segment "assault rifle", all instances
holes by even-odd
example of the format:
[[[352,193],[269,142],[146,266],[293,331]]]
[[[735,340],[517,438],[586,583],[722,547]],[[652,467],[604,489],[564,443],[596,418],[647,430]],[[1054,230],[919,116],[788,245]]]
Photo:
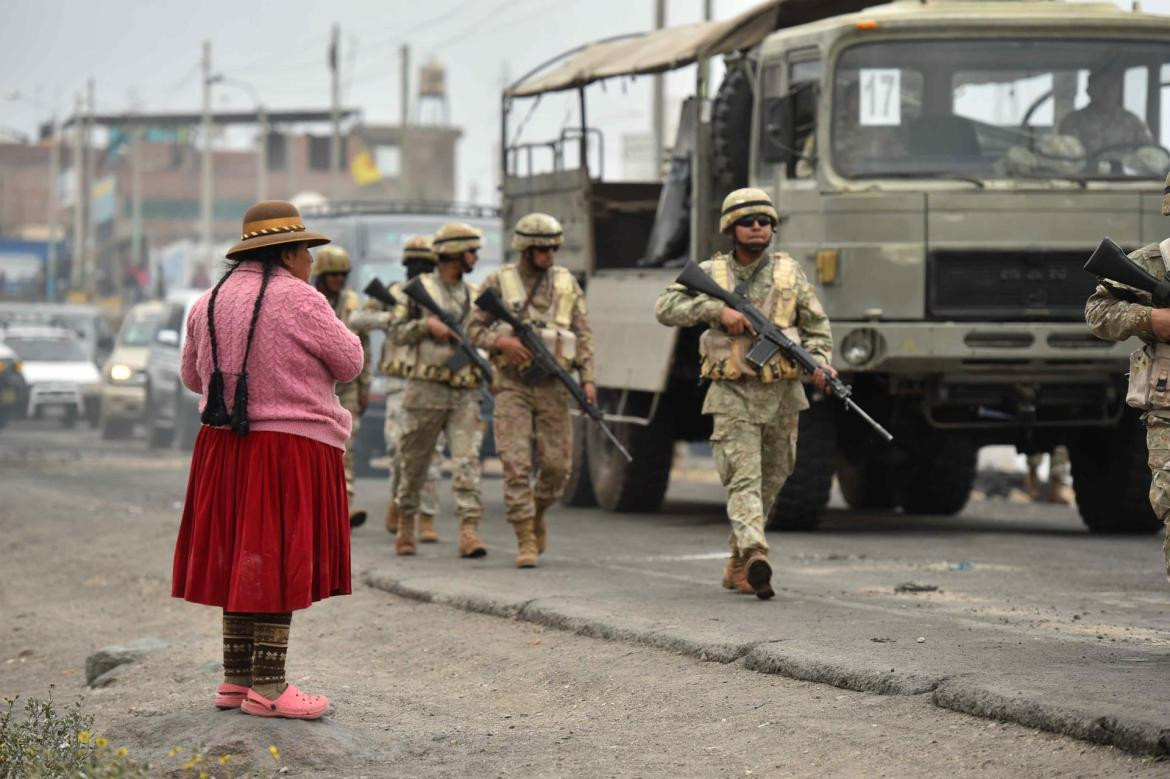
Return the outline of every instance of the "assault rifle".
[[[675,281],[689,290],[720,300],[730,308],[742,314],[749,322],[757,337],[746,356],[746,360],[755,370],[760,370],[781,350],[805,373],[811,375],[820,367],[811,354],[788,336],[740,293],[727,290],[717,283],[693,261],[689,261]],[[851,397],[852,389],[838,378],[826,373],[826,382],[833,396],[842,402],[848,410],[857,414],[866,422],[887,442],[892,441],[893,437],[887,430],[860,407]]]
[[[376,300],[389,308],[393,308],[398,304],[397,300],[378,278],[374,277],[367,285],[363,291],[366,295]]]
[[[1103,282],[1114,282],[1107,285],[1111,293],[1130,302],[1140,302],[1130,291],[1116,287],[1115,283],[1119,283],[1151,294],[1154,306],[1160,308],[1170,308],[1170,282],[1161,281],[1131,261],[1124,250],[1110,238],[1106,237],[1100,243],[1084,266],[1084,270],[1095,275]]]
[[[515,335],[532,355],[533,363],[523,374],[524,380],[531,382],[547,376],[553,376],[565,386],[583,412],[598,426],[611,442],[630,463],[633,457],[604,422],[604,413],[588,400],[583,390],[560,364],[546,346],[538,333],[529,325],[522,322],[506,307],[492,289],[486,288],[475,301],[475,305],[509,325]]]
[[[440,307],[427,291],[418,275],[403,287],[404,294],[435,317],[456,334],[459,349],[447,360],[446,366],[453,376],[469,364],[474,364],[485,384],[490,385],[493,381],[493,373],[488,362],[468,340],[456,318]]]

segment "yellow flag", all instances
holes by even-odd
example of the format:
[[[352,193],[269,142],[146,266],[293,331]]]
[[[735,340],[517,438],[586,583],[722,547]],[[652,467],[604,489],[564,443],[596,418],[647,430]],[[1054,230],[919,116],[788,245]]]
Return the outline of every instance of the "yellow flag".
[[[381,173],[377,168],[371,155],[368,151],[363,151],[354,156],[350,163],[350,172],[354,182],[360,186],[376,183],[382,179]]]

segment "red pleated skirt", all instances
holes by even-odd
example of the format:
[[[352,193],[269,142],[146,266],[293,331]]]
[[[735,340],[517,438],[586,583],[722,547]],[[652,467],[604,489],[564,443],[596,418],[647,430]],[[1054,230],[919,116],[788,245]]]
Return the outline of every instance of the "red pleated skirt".
[[[305,437],[281,432],[253,432],[241,437],[230,429],[200,428],[194,447],[182,519],[174,555],[172,595],[189,601],[241,612],[284,612],[306,608],[317,600],[351,593],[349,513],[342,450]]]

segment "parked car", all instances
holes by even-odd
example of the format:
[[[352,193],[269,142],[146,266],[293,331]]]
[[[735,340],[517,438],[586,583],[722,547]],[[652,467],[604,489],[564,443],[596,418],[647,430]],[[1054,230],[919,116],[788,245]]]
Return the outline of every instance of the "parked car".
[[[10,419],[17,418],[24,414],[27,401],[27,386],[23,374],[23,365],[20,357],[14,350],[0,342],[0,428],[4,427]]]
[[[101,393],[101,434],[104,439],[122,438],[130,435],[135,424],[142,420],[146,405],[146,365],[151,345],[168,308],[164,302],[152,301],[138,304],[127,313],[114,343],[114,350],[103,366]]]
[[[189,390],[183,385],[180,374],[182,349],[186,335],[186,322],[192,305],[205,291],[185,289],[171,291],[165,298],[165,306],[160,325],[154,335],[146,360],[146,407],[144,416],[149,446],[156,448],[172,444],[181,449],[191,449],[200,425],[198,406],[199,396]]]
[[[97,365],[103,364],[113,348],[113,333],[102,309],[95,305],[15,302],[0,303],[0,330],[22,326],[44,326],[68,329],[76,335],[86,356]]]
[[[83,415],[95,428],[99,421],[101,376],[97,368],[87,355],[76,333],[69,329],[30,325],[10,327],[4,331],[4,343],[21,358],[23,375],[28,386],[26,413],[31,419],[58,413],[65,426],[71,426]]]
[[[359,202],[335,202],[301,209],[303,216],[313,229],[322,231],[349,253],[353,267],[348,282],[348,287],[361,292],[372,278],[378,278],[387,286],[406,277],[400,254],[404,244],[411,235],[433,235],[443,224],[455,221],[467,223],[483,231],[483,245],[474,271],[466,279],[473,284],[481,283],[488,275],[499,268],[503,259],[502,226],[497,209],[490,207],[430,203],[363,201]],[[385,456],[384,426],[387,379],[374,364],[369,405],[363,416],[354,451],[355,470],[361,475],[371,474],[370,459]],[[488,457],[494,454],[494,439],[491,426],[492,400],[486,396],[483,412],[487,427],[481,454]],[[377,331],[371,334],[371,359],[377,361],[381,353],[384,333]]]

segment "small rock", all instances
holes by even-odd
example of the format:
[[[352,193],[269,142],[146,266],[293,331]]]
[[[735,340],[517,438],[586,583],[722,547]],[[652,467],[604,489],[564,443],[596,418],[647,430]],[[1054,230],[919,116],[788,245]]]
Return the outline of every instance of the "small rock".
[[[156,638],[148,637],[121,645],[113,645],[105,647],[91,654],[86,660],[86,674],[87,684],[93,685],[94,681],[109,671],[118,666],[136,662],[150,652],[166,648],[166,642]]]
[[[871,642],[880,643],[895,643],[894,639],[887,637],[871,637]]]
[[[906,582],[896,586],[894,589],[895,593],[913,593],[934,592],[940,588],[936,585],[914,582]]]
[[[94,689],[104,688],[109,686],[121,678],[129,674],[131,670],[131,663],[126,663],[115,666],[101,675],[89,682],[89,686]]]
[[[925,637],[918,637],[915,641],[920,644],[927,642],[926,641]]]

